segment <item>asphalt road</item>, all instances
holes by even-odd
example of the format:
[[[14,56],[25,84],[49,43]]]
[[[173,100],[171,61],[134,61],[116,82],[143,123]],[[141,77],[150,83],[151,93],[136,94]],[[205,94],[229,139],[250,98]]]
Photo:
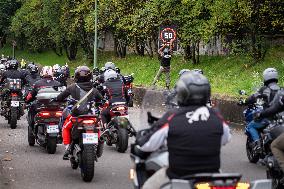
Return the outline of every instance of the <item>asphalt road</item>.
[[[87,189],[91,188],[96,189],[125,189],[133,187],[128,174],[132,164],[129,155],[129,151],[124,154],[116,152],[114,148],[106,146],[103,155],[96,164],[94,178],[91,183],[84,183],[81,179],[79,170],[72,170],[69,161],[63,161],[62,157],[64,150],[63,146],[58,146],[56,154],[52,155],[47,154],[45,150],[37,145],[34,147],[30,147],[27,142],[27,124],[25,116],[19,122],[17,129],[11,130],[8,126],[7,121],[0,117],[0,159],[1,157],[0,165],[3,169],[0,168],[0,188],[26,189],[35,188],[43,189],[47,188],[58,189]],[[245,144],[246,136],[239,130],[233,128],[233,138],[230,144],[222,148],[222,168],[223,172],[237,172],[243,174],[243,180],[252,180],[265,178],[265,168],[260,165],[250,164],[246,158],[245,149]],[[147,126],[146,119],[146,111],[142,111],[138,108],[130,109],[130,119],[135,127],[139,129]],[[156,111],[156,115],[162,113]]]

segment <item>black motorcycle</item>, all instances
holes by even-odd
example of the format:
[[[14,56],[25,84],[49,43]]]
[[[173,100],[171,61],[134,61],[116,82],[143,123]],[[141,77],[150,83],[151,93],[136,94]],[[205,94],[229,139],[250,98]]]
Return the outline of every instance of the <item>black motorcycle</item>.
[[[126,101],[129,107],[133,107],[133,96],[134,98],[133,89],[133,84],[132,84],[134,80],[133,75],[132,73],[131,75],[125,76],[123,76],[123,81],[124,81],[126,96],[125,94],[126,98]]]
[[[284,132],[284,126],[283,121],[282,119],[278,119],[278,120],[270,124],[264,131],[264,145],[266,149],[268,152],[268,154],[266,158],[267,176],[268,179],[272,179],[272,181],[273,189],[280,189],[284,188],[284,179],[283,181],[284,174],[276,159],[273,155],[271,151],[270,146],[273,141],[274,140]]]
[[[59,127],[58,126],[61,115],[62,117],[62,112],[64,108],[63,104],[56,102],[50,102],[50,100],[58,96],[61,90],[55,89],[51,87],[47,87],[39,90],[37,95],[36,100],[31,106],[36,106],[36,113],[33,121],[30,112],[28,115],[28,120],[29,124],[28,131],[28,142],[30,146],[34,146],[36,141],[40,146],[45,147],[49,154],[54,154],[56,151],[58,140],[60,137]],[[31,110],[29,106],[29,111]]]
[[[15,129],[17,126],[17,120],[20,120],[20,118],[24,113],[23,107],[24,103],[22,97],[22,83],[21,79],[10,79],[8,78],[4,87],[2,91],[1,113],[2,117],[3,115],[7,121],[8,119],[8,124],[10,124],[11,129]]]

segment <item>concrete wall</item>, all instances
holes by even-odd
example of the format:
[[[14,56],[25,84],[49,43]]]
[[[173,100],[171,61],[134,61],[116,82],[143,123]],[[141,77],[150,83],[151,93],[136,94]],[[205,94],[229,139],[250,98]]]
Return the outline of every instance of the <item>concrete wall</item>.
[[[245,107],[241,107],[237,105],[237,100],[227,98],[227,99],[217,96],[213,96],[212,99],[214,105],[219,109],[221,113],[227,121],[236,123],[241,124],[243,123],[243,115],[242,113]],[[134,87],[134,92],[135,96],[134,97],[136,104],[136,105],[145,107],[150,108],[165,108],[161,105],[165,102],[165,96],[163,95],[163,91],[157,90],[151,90],[144,88],[140,87],[136,87],[135,89]]]

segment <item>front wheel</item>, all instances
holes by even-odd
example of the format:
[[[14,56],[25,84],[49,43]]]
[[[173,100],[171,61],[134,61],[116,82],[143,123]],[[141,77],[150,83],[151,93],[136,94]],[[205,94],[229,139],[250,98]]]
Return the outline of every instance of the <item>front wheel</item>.
[[[246,151],[248,159],[251,163],[257,163],[259,159],[259,154],[254,152],[253,149],[253,145],[252,145],[250,140],[248,136],[247,138],[246,145]]]
[[[129,107],[133,107],[133,96],[129,96],[128,105]]]
[[[81,175],[82,179],[86,182],[91,182],[93,178],[94,175],[95,163],[94,161],[95,155],[94,145],[84,145],[83,148],[81,162]]]
[[[116,148],[118,152],[123,153],[127,150],[128,146],[128,140],[129,136],[128,135],[128,131],[124,128],[120,128],[118,129],[117,130],[117,137]]]
[[[267,170],[266,172],[267,176],[267,179],[271,179],[272,181],[272,189],[282,189],[283,187],[284,186],[280,183],[280,179],[274,177],[273,172],[272,174],[271,170]]]
[[[15,129],[17,127],[18,113],[18,109],[14,107],[12,107],[10,111],[11,111],[10,114],[10,118],[8,119],[11,119],[7,122],[9,123],[10,120],[10,127],[11,129]]]
[[[55,137],[48,137],[47,142],[46,149],[49,154],[54,154],[56,152],[57,144],[57,138]]]

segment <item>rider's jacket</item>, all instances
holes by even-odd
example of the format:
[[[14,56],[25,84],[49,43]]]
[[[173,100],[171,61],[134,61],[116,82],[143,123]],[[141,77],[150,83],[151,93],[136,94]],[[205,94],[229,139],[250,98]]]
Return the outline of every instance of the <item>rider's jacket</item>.
[[[56,81],[51,78],[44,78],[34,83],[33,89],[31,91],[27,96],[26,98],[26,102],[29,102],[34,101],[37,94],[40,88],[49,87],[54,87],[58,86],[57,87],[61,86],[61,83],[60,83]]]
[[[32,73],[26,76],[26,80],[29,86],[33,86],[35,83],[36,82],[40,80],[41,79],[39,74],[38,73],[32,74]]]
[[[75,83],[69,86],[66,90],[62,92],[58,95],[56,100],[59,101],[64,101],[67,97],[71,95],[75,100],[80,100],[81,89],[82,90],[86,91],[84,92],[89,92],[93,87],[93,86],[92,82],[83,82],[81,83]],[[91,98],[89,98],[87,99],[94,100],[103,100],[103,98],[99,91],[95,88],[94,89],[92,93]]]
[[[105,91],[107,96],[110,103],[117,102],[125,102],[125,91],[123,81],[119,78],[115,79],[111,79],[104,82],[103,85],[104,86],[106,87]]]
[[[271,103],[271,106],[268,108],[262,111],[259,116],[260,118],[264,118],[271,117],[280,112],[284,111],[284,89],[280,89],[282,90],[279,90],[275,96],[275,97]]]
[[[25,84],[26,80],[25,82],[25,78],[21,71],[17,70],[10,69],[12,70],[8,70],[4,72],[1,78],[0,83],[1,84],[5,83],[4,82],[7,78],[14,79],[21,79],[23,84]]]
[[[271,84],[265,85],[259,89],[256,93],[252,95],[246,100],[246,104],[253,104],[258,100],[256,99],[262,98],[264,101],[264,109],[268,108],[270,105],[270,104],[274,98],[276,94],[280,89],[280,88],[276,82],[272,82]]]
[[[218,172],[220,167],[220,153],[221,145],[224,145],[229,142],[231,136],[229,128],[219,113],[213,109],[206,106],[188,106],[186,107],[181,107],[177,109],[170,110],[149,129],[141,137],[137,138],[137,143],[142,151],[149,152],[155,151],[161,147],[167,140],[167,144],[169,155],[169,167],[167,171],[168,178],[180,178],[183,176],[197,173],[214,172]]]

